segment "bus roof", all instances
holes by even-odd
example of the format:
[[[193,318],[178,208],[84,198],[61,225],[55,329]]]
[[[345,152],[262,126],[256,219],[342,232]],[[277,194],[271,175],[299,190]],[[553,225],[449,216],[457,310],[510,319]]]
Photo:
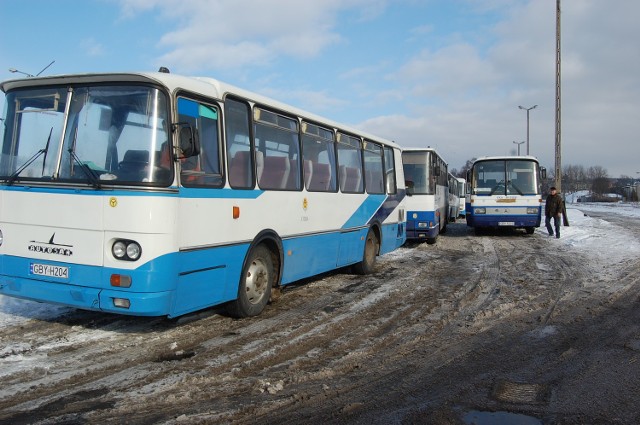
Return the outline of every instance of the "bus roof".
[[[270,106],[282,112],[299,116],[310,121],[350,133],[360,135],[367,139],[395,147],[400,148],[395,142],[379,137],[349,126],[295,107],[259,94],[207,77],[192,77],[162,72],[120,72],[118,73],[95,73],[58,75],[39,77],[31,77],[9,80],[0,83],[0,89],[4,92],[18,88],[37,87],[44,85],[86,84],[107,82],[150,83],[164,86],[172,93],[183,90],[203,95],[221,101],[228,93],[266,106]]]
[[[432,152],[434,153],[444,161],[444,158],[438,152],[435,148],[427,147],[428,148],[408,147],[404,147],[402,148],[403,152]],[[444,162],[448,165],[446,161]]]
[[[536,157],[532,156],[522,155],[519,156],[515,155],[509,155],[505,156],[485,156],[476,158],[473,162],[474,164],[478,162],[494,160],[527,160],[534,161],[538,163],[540,161]]]

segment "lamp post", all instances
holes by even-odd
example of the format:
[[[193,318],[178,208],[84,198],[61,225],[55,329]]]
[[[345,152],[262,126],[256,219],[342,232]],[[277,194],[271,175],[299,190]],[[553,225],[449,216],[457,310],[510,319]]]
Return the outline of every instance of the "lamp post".
[[[539,105],[535,105],[529,108],[526,108],[522,106],[518,106],[519,108],[520,109],[525,110],[527,114],[527,129],[526,148],[526,154],[528,155],[530,154],[529,143],[529,114],[531,110],[536,108]]]
[[[519,142],[513,141],[513,143],[517,145],[517,155],[520,156],[520,145],[526,142],[523,141]]]
[[[28,77],[33,77],[33,75],[25,72],[23,72],[14,68],[9,68],[8,71],[12,73],[17,73],[22,74]]]
[[[35,75],[30,74],[19,70],[15,68],[9,68],[8,71],[12,73],[17,73],[25,75],[27,77],[37,77],[54,63],[55,63],[55,60],[53,60],[39,72]]]

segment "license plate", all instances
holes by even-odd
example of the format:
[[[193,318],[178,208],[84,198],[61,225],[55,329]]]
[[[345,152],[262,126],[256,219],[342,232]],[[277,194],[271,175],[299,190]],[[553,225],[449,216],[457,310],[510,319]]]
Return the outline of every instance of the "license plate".
[[[499,222],[498,225],[501,226],[514,226],[515,224],[515,222]]]
[[[69,279],[69,274],[68,267],[50,265],[35,263],[30,263],[30,274],[34,275],[52,277],[65,279]]]

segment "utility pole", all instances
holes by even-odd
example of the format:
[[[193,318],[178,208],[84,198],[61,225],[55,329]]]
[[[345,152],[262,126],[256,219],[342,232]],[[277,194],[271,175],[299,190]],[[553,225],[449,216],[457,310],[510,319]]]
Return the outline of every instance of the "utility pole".
[[[557,189],[558,193],[562,193],[561,184],[562,177],[561,156],[561,17],[560,0],[556,0],[556,103],[555,138],[555,186]]]

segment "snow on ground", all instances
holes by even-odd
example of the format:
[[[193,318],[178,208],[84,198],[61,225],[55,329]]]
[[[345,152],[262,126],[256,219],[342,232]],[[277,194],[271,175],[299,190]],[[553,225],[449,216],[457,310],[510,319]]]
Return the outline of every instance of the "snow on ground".
[[[535,231],[538,237],[548,238],[552,244],[557,244],[558,249],[573,249],[589,256],[595,262],[605,262],[609,264],[619,264],[635,258],[640,254],[640,242],[630,237],[629,230],[598,218],[590,217],[591,212],[610,215],[621,215],[629,217],[640,217],[640,203],[574,203],[574,196],[568,195],[566,199],[567,205],[567,213],[570,226],[561,228],[561,239],[549,238],[544,223]],[[17,299],[0,295],[0,326],[16,325],[23,321],[33,319],[46,320],[74,310],[70,308]]]
[[[595,261],[605,261],[609,263],[621,263],[631,259],[637,258],[640,252],[640,242],[630,236],[629,230],[599,218],[591,217],[591,213],[611,215],[619,215],[629,217],[640,217],[640,205],[636,203],[577,203],[573,204],[567,201],[567,214],[570,225],[561,227],[561,239],[555,241],[562,246],[569,247],[587,255]],[[549,238],[544,223],[544,216],[543,222],[535,232]]]

